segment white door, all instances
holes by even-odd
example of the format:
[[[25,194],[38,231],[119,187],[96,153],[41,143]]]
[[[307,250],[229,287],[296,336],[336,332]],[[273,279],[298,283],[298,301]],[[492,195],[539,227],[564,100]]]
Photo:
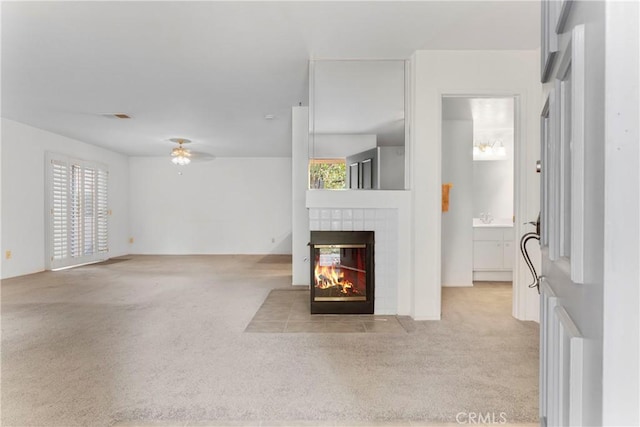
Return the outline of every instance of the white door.
[[[590,14],[597,18],[597,7],[554,1],[542,1],[543,52],[542,57],[543,81],[549,83],[550,89],[541,119],[541,216],[542,278],[540,284],[540,416],[542,425],[562,426],[590,424],[592,420],[583,415],[595,408],[585,408],[585,380],[583,336],[581,329],[595,323],[583,318],[582,299],[585,294],[585,216],[585,195],[586,184],[585,137],[586,92],[585,43],[585,25],[579,21]],[[594,85],[590,93],[599,93]],[[597,79],[595,72],[590,78]]]

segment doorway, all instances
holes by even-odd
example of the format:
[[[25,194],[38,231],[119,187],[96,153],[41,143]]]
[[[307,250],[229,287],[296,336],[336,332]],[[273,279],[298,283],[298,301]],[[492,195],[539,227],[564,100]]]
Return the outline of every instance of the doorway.
[[[441,273],[441,286],[446,287],[469,287],[482,282],[494,282],[498,285],[511,287],[514,279],[513,271],[517,252],[514,229],[515,209],[516,118],[517,97],[511,96],[442,96],[442,167],[441,171],[443,198],[441,225]]]

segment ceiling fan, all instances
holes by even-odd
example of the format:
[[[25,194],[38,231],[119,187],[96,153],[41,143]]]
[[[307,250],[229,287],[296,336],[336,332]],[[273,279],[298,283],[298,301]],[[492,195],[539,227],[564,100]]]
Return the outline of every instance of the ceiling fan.
[[[187,165],[193,161],[199,162],[202,161],[209,161],[215,159],[215,156],[207,153],[189,150],[183,145],[191,143],[191,140],[184,138],[171,138],[170,141],[179,145],[171,150],[171,160],[175,165],[182,166]]]

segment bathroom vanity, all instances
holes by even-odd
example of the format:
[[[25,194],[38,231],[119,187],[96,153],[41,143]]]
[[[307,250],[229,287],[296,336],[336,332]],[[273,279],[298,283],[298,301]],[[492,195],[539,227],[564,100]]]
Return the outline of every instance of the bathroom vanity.
[[[473,223],[473,281],[511,281],[513,277],[512,273],[515,253],[514,231],[512,222],[497,219],[489,223],[484,223],[478,218],[474,218]]]

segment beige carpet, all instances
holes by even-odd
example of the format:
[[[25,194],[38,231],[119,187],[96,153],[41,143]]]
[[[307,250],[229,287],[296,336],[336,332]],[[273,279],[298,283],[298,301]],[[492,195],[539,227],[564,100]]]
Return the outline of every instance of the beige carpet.
[[[483,284],[467,289],[445,289],[442,322],[416,322],[400,318],[405,333],[248,333],[244,332],[270,291],[291,283],[289,257],[229,256],[131,256],[129,261],[26,276],[2,281],[2,422],[3,426],[69,425],[411,425],[456,424],[456,416],[474,413],[501,415],[511,424],[537,422],[538,328],[535,323],[515,321],[510,315],[511,291],[505,284]]]

